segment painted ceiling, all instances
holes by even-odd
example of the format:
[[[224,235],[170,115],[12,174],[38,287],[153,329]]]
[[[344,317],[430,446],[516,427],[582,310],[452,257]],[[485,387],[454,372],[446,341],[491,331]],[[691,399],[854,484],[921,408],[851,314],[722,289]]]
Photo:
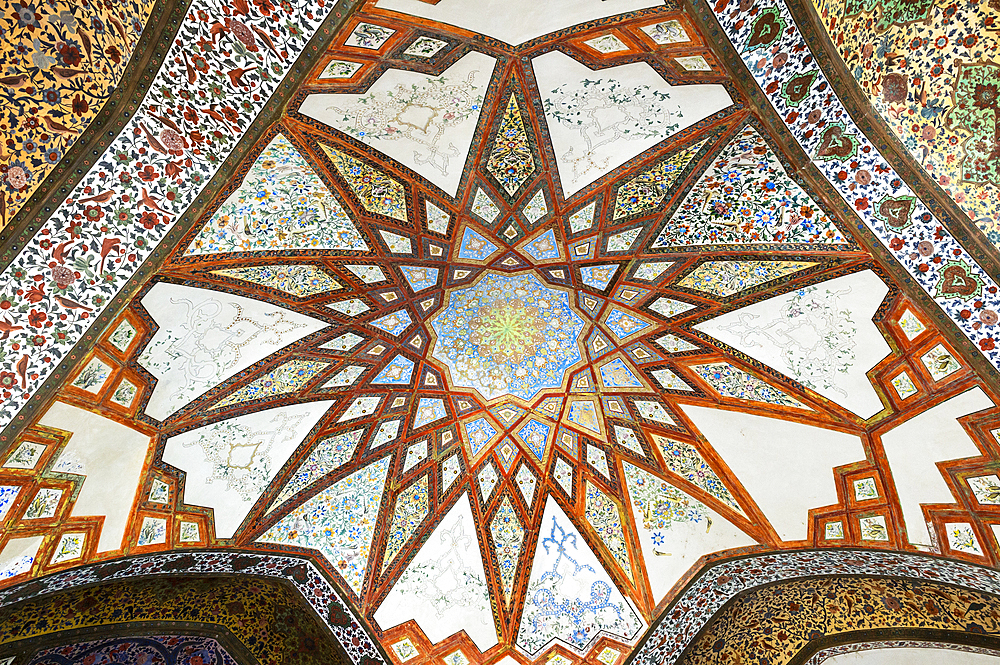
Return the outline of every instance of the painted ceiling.
[[[1000,41],[1000,9],[992,2],[927,2],[882,4],[849,1],[815,2],[815,8],[849,71],[872,106],[897,139],[931,177],[988,238],[994,246],[1000,246],[1000,154],[997,150],[996,90],[1000,84],[1000,71],[996,63]]]
[[[78,3],[59,0],[47,0],[43,2],[4,2],[0,21],[3,58],[0,67],[0,126],[4,139],[0,146],[0,229],[14,218],[46,177],[62,160],[79,135],[88,127],[110,98],[123,73],[154,8],[153,0],[106,3]]]
[[[643,0],[580,2],[369,0],[358,3],[196,2],[185,13],[144,98],[47,215],[8,226],[0,301],[0,443],[0,576],[5,586],[123,555],[229,549],[311,557],[327,580],[298,583],[345,599],[327,618],[355,611],[395,663],[622,663],[706,562],[781,550],[900,550],[991,567],[1000,563],[1000,394],[995,386],[1000,298],[980,230],[950,216],[954,204],[976,219],[995,210],[990,157],[975,158],[996,104],[954,70],[951,109],[927,117],[924,159],[895,122],[907,109],[893,106],[870,137],[850,112],[872,89],[829,68],[832,46],[815,55],[797,26],[823,20],[838,47],[872,29],[889,36],[905,22],[899,12],[746,2],[683,6]],[[32,45],[44,26],[67,49],[88,25],[68,8],[18,5],[8,35]],[[47,173],[27,157],[33,134],[17,129],[6,173],[9,220]],[[13,79],[45,76],[28,49],[4,94],[35,95]],[[116,80],[110,67],[90,88],[98,108]],[[23,128],[26,114],[12,109],[7,126]]]

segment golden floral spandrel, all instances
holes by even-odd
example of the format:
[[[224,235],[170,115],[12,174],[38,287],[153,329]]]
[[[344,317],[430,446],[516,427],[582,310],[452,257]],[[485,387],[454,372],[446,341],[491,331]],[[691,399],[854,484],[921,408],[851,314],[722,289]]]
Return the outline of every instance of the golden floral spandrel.
[[[0,609],[0,644],[27,638],[39,637],[67,630],[108,628],[140,622],[180,621],[221,626],[242,643],[259,663],[286,663],[290,653],[304,665],[344,662],[315,615],[294,591],[274,582],[233,578],[204,577],[199,579],[160,579],[113,582],[101,585],[74,589],[30,600]],[[302,644],[311,644],[311,649],[303,650]]]
[[[974,0],[962,3],[951,0],[911,3],[906,11],[896,12],[896,7],[906,8],[908,3],[876,3],[853,0],[811,0],[849,72],[886,125],[930,177],[946,192],[994,245],[1000,246],[1000,219],[996,214],[1000,201],[1000,162],[994,149],[998,118],[994,112],[1000,68],[995,64],[1000,52],[1000,7],[988,0]]]
[[[99,112],[118,83],[154,5],[154,0],[100,1],[80,3],[63,0],[23,1],[6,4],[6,11],[0,15],[0,130],[0,151],[0,229],[12,219]]]
[[[966,589],[959,590],[940,584],[902,579],[860,578],[824,578],[798,580],[755,589],[721,613],[692,647],[682,665],[706,665],[710,663],[737,662],[747,654],[768,653],[772,665],[787,664],[812,641],[858,631],[889,629],[949,630],[971,633],[994,633],[1000,629],[1000,598]]]

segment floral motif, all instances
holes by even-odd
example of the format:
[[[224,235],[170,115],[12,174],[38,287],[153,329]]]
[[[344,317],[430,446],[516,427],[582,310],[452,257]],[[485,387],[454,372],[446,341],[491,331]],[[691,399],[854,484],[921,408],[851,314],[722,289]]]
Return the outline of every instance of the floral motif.
[[[282,503],[317,480],[341,466],[351,459],[364,433],[364,429],[356,429],[336,434],[322,439],[292,474],[270,506],[269,511]]]
[[[51,560],[51,564],[57,564],[79,558],[82,554],[86,537],[86,533],[69,533],[61,535]]]
[[[978,503],[985,505],[1000,505],[1000,478],[996,475],[989,475],[968,478],[968,483],[974,494]]]
[[[934,381],[939,381],[956,372],[961,369],[961,365],[955,357],[943,345],[939,344],[920,357],[922,363],[929,373]]]
[[[42,488],[36,494],[29,505],[22,519],[42,519],[49,518],[54,516],[59,505],[63,492],[62,490],[49,488]]]
[[[250,282],[278,290],[299,297],[306,297],[340,289],[343,287],[325,271],[313,265],[293,265],[277,264],[275,265],[253,266],[212,271],[212,274]]]
[[[9,12],[0,16],[0,33],[3,37],[3,62],[0,98],[4,102],[0,120],[4,125],[5,152],[0,149],[0,195],[5,199],[0,207],[0,229],[15,215],[105,105],[122,75],[154,6],[153,0],[129,0],[112,4],[70,2],[66,0],[54,0],[42,3],[27,1],[5,5]]]
[[[389,529],[385,554],[382,566],[383,571],[390,565],[406,543],[414,534],[428,513],[429,506],[428,485],[428,477],[425,475],[402,491],[397,497]]]
[[[679,286],[721,297],[726,297],[811,267],[816,263],[803,261],[705,261],[677,282]]]
[[[136,542],[136,546],[142,546],[154,544],[161,544],[166,542],[167,520],[162,518],[156,518],[147,516],[143,518],[139,533]]]
[[[0,486],[0,520],[3,520],[12,506],[21,489],[21,486]]]
[[[531,656],[536,656],[554,638],[582,653],[603,632],[631,642],[644,627],[642,619],[621,594],[575,527],[550,498],[542,523],[542,531],[526,592],[526,598],[516,644]]]
[[[568,294],[546,286],[530,273],[507,275],[488,273],[473,286],[452,290],[445,308],[430,320],[437,337],[432,354],[450,368],[452,384],[476,389],[488,400],[508,393],[528,400],[543,388],[560,386],[566,371],[582,358],[576,342],[584,327],[584,320],[571,308]]]
[[[294,360],[283,364],[267,374],[240,388],[215,404],[212,408],[217,409],[244,403],[249,401],[265,399],[298,391],[330,363],[307,360]]]
[[[378,169],[339,150],[321,144],[321,147],[362,205],[368,212],[383,215],[405,223],[408,218],[405,191],[402,185]]]
[[[4,468],[33,469],[46,449],[46,445],[28,442],[22,442],[7,459],[3,464]]]
[[[84,368],[72,383],[74,387],[93,393],[98,394],[111,373],[111,368],[104,362],[98,358],[93,358]]]
[[[806,409],[807,407],[782,391],[771,386],[755,376],[733,366],[727,363],[712,363],[714,364],[692,365],[690,368],[709,384],[714,390],[724,397],[749,400],[796,408]]]
[[[216,254],[225,252],[312,248],[368,251],[368,246],[336,198],[292,144],[279,133],[263,150],[248,172],[239,188],[229,196],[195,237],[186,255]]]
[[[676,120],[680,115],[675,104],[670,104],[670,94],[645,85],[630,86],[614,78],[601,78],[586,81],[581,85],[566,84],[553,89],[543,100],[543,109],[550,123],[559,123],[571,129],[578,136],[574,146],[559,158],[569,167],[570,173],[562,174],[563,182],[570,183],[583,179],[592,180],[588,175],[591,171],[605,172],[608,162],[603,147],[629,141],[658,141],[674,133],[680,126]]]
[[[672,439],[653,433],[652,437],[662,454],[666,468],[691,482],[734,509],[739,511],[740,507],[728,489],[715,472],[707,463],[698,450],[692,445],[682,441]]]
[[[403,54],[417,57],[426,58],[431,58],[444,48],[448,46],[448,43],[443,41],[424,36],[420,36],[404,50]]]
[[[258,538],[258,542],[295,545],[319,550],[346,581],[354,592],[360,594],[367,567],[367,562],[391,457],[382,458],[332,485],[295,509]]]
[[[924,0],[912,3],[893,2],[876,9],[876,3],[859,0],[815,0],[816,7],[850,71],[890,129],[936,181],[982,229],[994,244],[1000,242],[1000,231],[995,213],[998,198],[997,161],[988,148],[997,129],[990,101],[976,98],[996,89],[998,67],[990,62],[1000,51],[1000,39],[986,25],[995,24],[999,13],[987,1],[964,5]],[[870,28],[883,32],[874,42],[870,37]],[[889,54],[899,53],[904,59],[894,64]],[[874,18],[867,15],[875,9]]]
[[[676,153],[635,177],[627,181],[617,189],[613,219],[617,220],[646,213],[658,207],[666,197],[671,187],[678,177],[706,143],[707,139],[691,147]]]
[[[620,511],[617,505],[593,483],[587,482],[586,494],[585,515],[588,522],[595,530],[603,543],[631,580],[632,572],[631,565],[628,555]]]
[[[753,127],[748,126],[724,148],[668,221],[652,246],[656,248],[695,245],[776,243],[803,243],[844,244],[846,239],[833,222],[787,173],[768,144]]]
[[[486,164],[486,169],[504,189],[508,195],[514,195],[536,170],[534,160],[522,115],[515,96],[512,93],[493,141],[492,149]]]
[[[495,548],[495,554],[506,601],[509,605],[513,588],[513,581],[517,569],[525,533],[508,496],[504,496],[499,505],[490,524],[490,532]]]
[[[108,339],[113,346],[123,353],[127,351],[132,341],[138,333],[128,320],[123,320],[115,329]]]

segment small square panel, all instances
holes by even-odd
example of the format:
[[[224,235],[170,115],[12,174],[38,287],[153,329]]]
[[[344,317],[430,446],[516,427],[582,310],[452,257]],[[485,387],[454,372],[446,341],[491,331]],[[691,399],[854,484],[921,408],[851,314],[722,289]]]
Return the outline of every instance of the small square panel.
[[[362,22],[358,24],[345,41],[345,46],[350,46],[374,50],[378,50],[389,40],[396,31],[386,27]]]

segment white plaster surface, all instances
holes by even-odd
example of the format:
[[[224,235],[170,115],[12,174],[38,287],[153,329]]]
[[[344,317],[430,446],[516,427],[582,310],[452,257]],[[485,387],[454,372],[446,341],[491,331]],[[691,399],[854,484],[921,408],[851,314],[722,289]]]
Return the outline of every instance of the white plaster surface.
[[[481,554],[468,494],[464,494],[438,525],[375,613],[374,618],[383,630],[414,619],[432,642],[436,643],[463,629],[482,653],[498,643]],[[473,575],[477,579],[470,584],[464,574]]]
[[[341,130],[419,173],[451,195],[455,197],[483,105],[459,122],[446,119],[445,115],[467,105],[470,95],[484,96],[497,60],[482,53],[474,51],[467,54],[437,77],[409,71],[391,70],[385,72],[364,94],[310,94],[300,106],[299,111],[336,129]],[[381,128],[387,125],[393,126],[397,131],[385,138],[366,132],[364,136],[358,136],[357,128]],[[455,86],[453,94],[442,94],[443,87],[428,83],[444,78],[447,86]],[[399,101],[412,98],[412,104]]]
[[[139,363],[158,379],[147,405],[146,414],[162,420],[214,387],[279,349],[325,327],[326,323],[298,313],[260,301],[206,289],[159,282],[142,298],[142,304],[160,327],[139,358]]]
[[[935,462],[978,456],[980,452],[956,418],[995,406],[980,388],[976,387],[952,398],[908,420],[882,435],[881,439],[902,510],[908,539],[911,543],[930,547],[931,541],[920,505],[926,503],[956,503]]]
[[[71,512],[72,517],[105,515],[97,547],[97,553],[120,549],[122,545],[131,510],[137,499],[136,495],[142,470],[152,441],[147,435],[92,412],[58,401],[40,419],[40,424],[72,432],[72,436],[54,464],[54,469],[61,469],[87,476]]]
[[[187,431],[168,439],[163,452],[163,461],[186,472],[184,504],[213,507],[216,537],[230,539],[267,486],[333,401],[303,403],[255,412]]]
[[[838,501],[832,467],[865,460],[865,453],[859,438],[849,434],[819,428],[804,424],[737,412],[694,406],[682,405],[683,410],[723,459],[756,502],[780,537],[787,541],[804,540],[808,534],[808,513],[810,509],[834,504]]]
[[[654,602],[660,602],[677,581],[704,555],[718,551],[753,545],[757,542],[732,523],[694,498],[688,497],[694,504],[701,506],[711,523],[704,521],[672,522],[668,529],[658,529],[651,525],[647,527],[642,511],[630,500],[632,516],[637,532]]]
[[[668,137],[729,106],[732,102],[724,87],[716,84],[670,86],[647,63],[639,62],[594,71],[561,52],[553,51],[532,59],[532,64],[546,115],[546,122],[552,141],[564,196],[568,197]],[[611,80],[621,83],[616,101],[595,92],[599,86],[584,86],[584,82]],[[563,100],[558,106],[568,113],[573,109],[569,124],[558,121],[552,111],[552,101]],[[647,86],[648,109],[632,92]],[[654,93],[669,94],[669,100],[661,101]],[[621,95],[631,98],[632,103],[621,103]],[[655,110],[656,116],[649,115],[649,109]],[[631,121],[628,114],[639,114]],[[630,129],[627,134],[618,130]]]
[[[884,408],[866,373],[892,351],[871,319],[889,290],[872,270],[863,270],[735,310],[695,326],[699,330],[777,370],[863,418],[869,418]]]

